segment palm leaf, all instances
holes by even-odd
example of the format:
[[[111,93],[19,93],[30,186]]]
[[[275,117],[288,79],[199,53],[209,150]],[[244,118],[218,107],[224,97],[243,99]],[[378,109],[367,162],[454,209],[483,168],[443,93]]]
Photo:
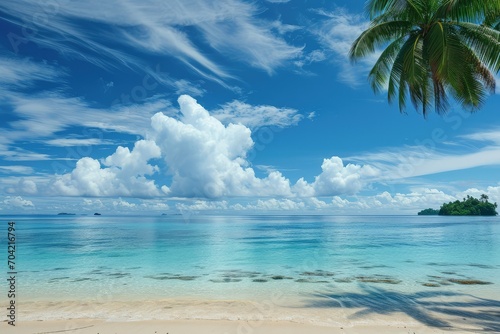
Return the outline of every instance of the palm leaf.
[[[369,76],[370,83],[372,88],[375,92],[379,92],[387,87],[386,85],[391,76],[390,73],[397,55],[400,49],[406,38],[406,36],[403,36],[393,42],[386,47],[371,70]]]
[[[451,86],[450,91],[456,100],[461,103],[464,107],[472,110],[476,110],[481,106],[484,101],[486,94],[481,78],[476,74],[477,66],[477,58],[474,54],[460,38],[456,31],[450,30],[447,48],[447,65],[445,78],[447,83]]]
[[[483,22],[486,18],[492,16],[497,18],[500,13],[500,1],[496,0],[443,0],[441,6],[436,10],[435,19],[444,19],[446,20],[451,19],[457,21],[477,22],[475,23]]]
[[[470,23],[464,23],[466,22],[454,24],[460,29],[459,33],[464,39],[469,47],[476,53],[478,57],[487,67],[491,68],[497,73],[500,69],[500,31],[495,30],[485,26],[481,26]]]
[[[410,22],[404,21],[393,21],[391,22],[384,22],[370,27],[359,36],[354,42],[350,50],[349,56],[352,61],[356,61],[357,59],[365,56],[370,53],[374,52],[376,47],[384,44],[394,38],[398,38],[408,33],[413,26]]]

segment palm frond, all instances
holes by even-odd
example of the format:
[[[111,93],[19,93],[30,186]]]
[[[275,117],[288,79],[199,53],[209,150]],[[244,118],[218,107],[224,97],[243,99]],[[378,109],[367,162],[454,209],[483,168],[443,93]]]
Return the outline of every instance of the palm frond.
[[[425,54],[430,66],[434,70],[436,75],[440,75],[442,70],[445,65],[445,59],[444,55],[446,50],[447,40],[448,26],[441,22],[437,22],[432,25],[428,32],[424,37],[425,45]]]
[[[369,0],[366,4],[366,10],[370,17],[370,19],[372,19],[387,11],[389,8],[393,7],[395,3],[402,1],[400,0]]]
[[[453,97],[466,108],[473,110],[477,110],[483,103],[486,96],[486,92],[483,85],[483,80],[477,73],[477,62],[480,62],[475,55],[460,38],[459,35],[451,30],[448,38],[447,53],[447,64],[446,73],[444,77],[450,88],[450,92],[455,96]]]
[[[397,39],[386,47],[371,70],[369,74],[369,78],[372,89],[377,93],[386,88],[387,83],[390,78],[391,71],[395,60],[398,53],[402,45],[406,39],[406,35]]]
[[[408,70],[405,66],[405,59],[407,59],[409,53],[412,53],[415,43],[419,38],[418,33],[413,32],[401,47],[393,63],[388,84],[388,99],[391,104],[397,96],[398,98],[400,112],[403,112],[406,106],[406,100],[408,88]]]
[[[404,112],[409,97],[416,110],[421,110],[425,118],[432,105],[438,114],[444,114],[448,108],[448,99],[450,95],[464,107],[476,111],[483,103],[488,94],[495,91],[495,79],[493,72],[500,72],[500,0],[368,0],[367,9],[372,21],[370,27],[360,35],[352,45],[349,55],[353,62],[374,52],[379,47],[386,47],[369,73],[369,80],[372,88],[377,94],[387,86],[387,94],[390,104],[398,99],[400,112]]]
[[[455,26],[459,28],[459,32],[468,45],[477,55],[481,62],[482,62],[489,68],[496,72],[500,71],[500,31],[495,30],[488,27],[465,22],[463,23],[456,23]]]
[[[410,22],[404,21],[393,21],[378,24],[370,27],[359,36],[354,42],[350,50],[349,55],[351,61],[355,61],[359,58],[363,57],[370,53],[374,52],[376,47],[388,42],[394,38],[398,38],[406,34],[411,30],[413,26]]]
[[[441,6],[435,11],[435,19],[444,19],[446,20],[451,19],[456,21],[477,22],[475,23],[483,22],[487,17],[492,16],[498,17],[500,13],[500,2],[497,0],[443,0]]]

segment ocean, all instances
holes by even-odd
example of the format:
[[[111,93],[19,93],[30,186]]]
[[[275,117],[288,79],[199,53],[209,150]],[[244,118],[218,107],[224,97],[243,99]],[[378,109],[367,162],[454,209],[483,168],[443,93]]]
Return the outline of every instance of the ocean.
[[[235,301],[256,303],[277,299],[280,306],[293,306],[295,314],[306,308],[368,309],[372,312],[416,312],[414,308],[420,309],[444,307],[441,303],[462,303],[454,307],[493,308],[492,321],[497,321],[500,308],[500,217],[384,216],[186,216],[179,215],[159,216],[40,216],[1,216],[0,240],[2,245],[3,276],[7,278],[7,223],[14,220],[16,238],[17,304],[26,310],[35,305],[68,305],[73,302],[103,305],[107,303],[134,302],[176,301],[177,305],[191,305],[196,301],[222,302]],[[71,315],[71,308],[59,308],[49,314],[38,309],[32,314],[24,313],[25,318],[34,317],[56,318]],[[96,312],[84,316],[107,317],[106,313]],[[6,294],[2,291],[2,306],[7,304]],[[168,318],[168,308],[161,313]],[[132,317],[134,312],[129,310],[127,314]],[[173,310],[178,317],[180,310]]]

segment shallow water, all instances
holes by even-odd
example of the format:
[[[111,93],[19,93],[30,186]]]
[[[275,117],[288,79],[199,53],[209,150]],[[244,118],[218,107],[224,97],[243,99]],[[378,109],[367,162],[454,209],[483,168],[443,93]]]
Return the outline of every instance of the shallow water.
[[[85,216],[3,216],[5,231],[0,234],[2,244],[6,243],[6,221],[16,221],[18,286],[19,302],[85,300],[96,302],[179,299],[259,301],[268,300],[272,294],[278,294],[282,304],[318,308],[333,307],[352,308],[367,307],[377,312],[391,307],[400,308],[406,304],[425,306],[431,301],[435,307],[440,300],[476,300],[474,307],[500,307],[500,219],[496,217],[351,216],[190,216],[131,217]]]

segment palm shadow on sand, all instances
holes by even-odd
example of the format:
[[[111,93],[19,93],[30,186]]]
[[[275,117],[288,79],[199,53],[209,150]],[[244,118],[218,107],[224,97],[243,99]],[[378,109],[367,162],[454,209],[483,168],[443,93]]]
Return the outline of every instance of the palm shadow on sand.
[[[500,332],[500,301],[476,297],[471,295],[439,290],[425,291],[408,293],[366,285],[361,285],[361,292],[337,292],[332,290],[325,293],[318,293],[310,294],[306,306],[315,308],[360,309],[347,318],[352,320],[361,319],[370,315],[379,314],[387,315],[399,313],[403,313],[425,325],[442,329],[458,330],[476,332]],[[467,329],[472,325],[475,329]]]

